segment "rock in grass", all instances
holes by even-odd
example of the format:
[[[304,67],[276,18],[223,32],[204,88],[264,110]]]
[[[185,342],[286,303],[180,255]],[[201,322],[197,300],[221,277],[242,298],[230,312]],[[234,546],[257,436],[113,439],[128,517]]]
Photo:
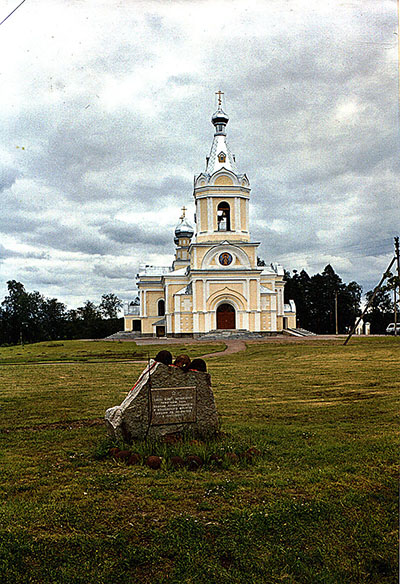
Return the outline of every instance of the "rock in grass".
[[[239,458],[237,454],[233,452],[227,452],[225,456],[230,462],[234,464],[238,462],[239,460]]]
[[[199,469],[203,465],[203,461],[202,460],[199,456],[195,455],[188,455],[185,460],[185,463],[189,471],[190,470],[195,470]]]
[[[247,460],[251,460],[260,455],[261,453],[261,451],[260,450],[253,446],[248,449],[243,453],[242,453],[241,457]]]
[[[182,441],[182,435],[179,433],[171,433],[163,436],[162,441],[166,444],[175,444]]]
[[[193,446],[198,446],[205,445],[203,444],[205,443],[200,440],[194,439],[189,442],[189,444]]]
[[[215,466],[220,467],[222,466],[223,462],[223,458],[220,456],[216,454],[212,454],[210,457],[210,463]]]
[[[132,453],[128,450],[118,450],[120,451],[115,454],[115,458],[118,460],[128,461],[126,460],[128,460],[131,454]]]
[[[174,456],[170,458],[171,466],[174,468],[181,468],[184,466],[185,462],[183,458],[179,456]]]
[[[162,458],[161,457],[152,455],[153,456],[149,456],[146,460],[146,465],[150,468],[155,470],[160,468],[162,460]]]
[[[127,464],[129,465],[133,465],[140,464],[141,460],[141,456],[137,453],[132,453],[127,460]]]

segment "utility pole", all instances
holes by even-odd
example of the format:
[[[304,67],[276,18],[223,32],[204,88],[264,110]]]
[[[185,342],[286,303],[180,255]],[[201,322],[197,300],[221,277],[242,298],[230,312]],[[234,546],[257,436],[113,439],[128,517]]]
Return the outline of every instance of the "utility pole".
[[[346,345],[354,333],[359,323],[363,318],[369,307],[372,303],[375,297],[383,283],[390,273],[390,269],[396,260],[396,255],[391,261],[387,269],[384,273],[379,283],[375,288],[371,297],[360,317],[356,321],[351,331],[343,344]]]
[[[397,266],[397,283],[395,280],[394,291],[394,321],[395,327],[394,331],[395,337],[398,334],[397,329],[397,299],[400,295],[400,265],[399,242],[399,238],[398,236],[394,238],[395,246],[395,254]],[[399,289],[399,294],[396,294],[397,286]]]
[[[335,294],[335,334],[338,335],[338,292],[336,289]]]

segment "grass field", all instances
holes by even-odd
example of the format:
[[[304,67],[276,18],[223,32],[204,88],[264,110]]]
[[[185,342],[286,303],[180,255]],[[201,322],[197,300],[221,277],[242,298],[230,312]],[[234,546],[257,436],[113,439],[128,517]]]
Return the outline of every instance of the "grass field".
[[[79,342],[47,343],[0,349],[0,449],[0,582],[5,583],[76,584],[190,583],[383,584],[397,583],[397,484],[400,374],[399,369],[400,346],[398,338],[354,338],[345,348],[338,339],[305,341],[301,343],[249,343],[245,352],[208,359],[217,406],[222,418],[222,438],[206,444],[141,444],[131,447],[142,454],[161,454],[166,461],[158,472],[141,465],[128,466],[106,455],[111,445],[101,421],[106,408],[120,403],[144,366],[134,360],[147,357],[147,348],[130,343]],[[167,460],[175,453],[201,455],[207,463],[199,471],[172,470]],[[211,453],[240,452],[253,445],[262,452],[253,461],[225,459],[220,469],[209,463]],[[191,357],[221,349],[221,345],[170,346],[171,353],[188,352]]]

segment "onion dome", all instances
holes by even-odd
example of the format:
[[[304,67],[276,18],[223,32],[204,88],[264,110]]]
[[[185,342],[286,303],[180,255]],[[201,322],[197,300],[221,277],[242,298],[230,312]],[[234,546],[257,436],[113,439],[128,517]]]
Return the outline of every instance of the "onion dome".
[[[192,238],[194,234],[194,230],[192,226],[188,223],[185,217],[181,217],[181,220],[175,230],[175,236],[174,241],[177,246],[180,237],[181,238],[186,238],[190,239]]]
[[[229,120],[229,116],[222,110],[221,106],[219,106],[217,111],[213,114],[211,120],[216,130],[216,134],[225,134],[225,129],[227,124]]]

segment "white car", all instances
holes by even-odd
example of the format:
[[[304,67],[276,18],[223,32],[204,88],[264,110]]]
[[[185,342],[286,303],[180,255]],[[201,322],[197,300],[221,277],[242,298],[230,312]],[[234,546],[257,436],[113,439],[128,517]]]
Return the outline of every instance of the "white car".
[[[386,330],[386,334],[390,334],[394,335],[395,333],[395,325],[394,323],[390,323],[387,327]],[[397,335],[399,335],[400,337],[400,323],[397,323],[396,326]]]

